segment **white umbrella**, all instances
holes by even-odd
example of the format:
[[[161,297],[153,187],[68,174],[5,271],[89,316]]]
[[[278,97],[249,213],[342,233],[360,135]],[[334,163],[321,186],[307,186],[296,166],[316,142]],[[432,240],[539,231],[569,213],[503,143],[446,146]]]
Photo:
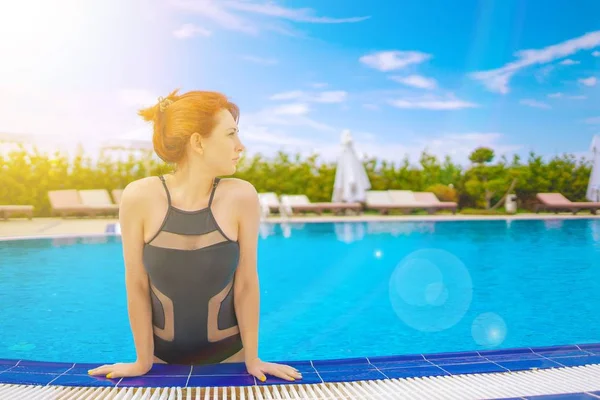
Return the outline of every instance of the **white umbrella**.
[[[359,159],[354,149],[350,131],[344,130],[342,133],[342,149],[339,157],[337,166],[332,199],[333,202],[364,202],[366,197],[366,191],[371,188],[369,179],[362,163]]]
[[[592,164],[592,168],[587,189],[586,196],[588,200],[596,202],[600,201],[600,136],[595,136],[592,141],[591,150],[593,155]]]

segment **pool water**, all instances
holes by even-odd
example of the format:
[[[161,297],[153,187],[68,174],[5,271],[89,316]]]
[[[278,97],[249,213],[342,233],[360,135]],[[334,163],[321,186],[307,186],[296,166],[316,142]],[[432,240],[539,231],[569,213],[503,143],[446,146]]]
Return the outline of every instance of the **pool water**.
[[[259,243],[259,271],[261,290],[260,355],[267,360],[324,359],[600,342],[600,219],[551,220],[331,223],[281,224],[262,225]],[[127,315],[121,242],[118,237],[16,240],[0,242],[0,358],[80,362],[115,362],[132,360],[135,356]]]

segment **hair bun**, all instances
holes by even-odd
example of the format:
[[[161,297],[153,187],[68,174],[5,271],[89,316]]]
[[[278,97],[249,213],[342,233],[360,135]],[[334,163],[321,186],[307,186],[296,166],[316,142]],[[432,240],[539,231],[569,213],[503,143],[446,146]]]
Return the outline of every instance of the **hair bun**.
[[[178,88],[165,97],[159,97],[157,103],[153,106],[139,110],[138,113],[144,120],[153,124],[153,144],[156,154],[164,161],[170,163],[176,163],[182,160],[185,153],[185,147],[193,133],[198,133],[204,137],[209,136],[215,124],[215,115],[222,109],[228,110],[237,122],[239,115],[239,110],[237,106],[229,101],[226,96],[218,92],[202,91],[191,91],[178,96]]]
[[[150,122],[157,122],[160,113],[164,112],[166,109],[178,99],[177,92],[178,94],[178,88],[170,93],[165,97],[159,97],[156,105],[146,108],[139,110],[138,113],[145,121]]]

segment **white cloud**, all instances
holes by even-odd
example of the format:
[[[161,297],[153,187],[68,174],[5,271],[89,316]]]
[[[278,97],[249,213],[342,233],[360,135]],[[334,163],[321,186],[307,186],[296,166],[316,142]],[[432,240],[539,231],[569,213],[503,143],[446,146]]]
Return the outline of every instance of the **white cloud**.
[[[241,58],[247,61],[261,65],[267,66],[271,65],[275,65],[278,64],[278,60],[273,58],[265,58],[256,56],[246,55],[245,55],[241,57]]]
[[[0,132],[24,134],[46,151],[58,150],[73,151],[79,143],[94,157],[102,143],[116,140],[123,141],[134,140],[149,141],[152,137],[152,127],[136,114],[139,108],[155,104],[158,97],[148,90],[129,89],[117,91],[110,90],[90,92],[86,91],[64,90],[60,91],[37,88],[35,99],[22,91],[23,87],[13,88],[4,86],[1,91],[9,97],[0,99],[0,107],[2,111],[0,121]]]
[[[551,107],[549,104],[532,99],[521,99],[519,103],[530,107],[544,109],[550,109]]]
[[[370,53],[359,58],[359,61],[367,66],[378,70],[384,72],[401,69],[413,64],[419,64],[430,59],[432,55],[416,51],[398,51],[385,51]]]
[[[580,61],[575,61],[571,59],[565,59],[558,64],[563,65],[575,65],[580,64]]]
[[[243,127],[261,127],[272,128],[278,126],[297,127],[310,128],[316,131],[325,132],[331,132],[336,130],[333,127],[315,120],[309,116],[311,110],[306,103],[297,102],[293,103],[281,104],[272,107],[268,107],[253,113],[244,114],[240,120],[240,129],[246,129]]]
[[[592,56],[596,57],[600,57],[600,51],[594,51],[593,53],[592,51]]]
[[[307,8],[291,8],[280,6],[274,2],[262,3],[244,0],[174,0],[170,3],[177,9],[184,11],[191,12],[220,26],[221,28],[250,34],[256,34],[264,30],[270,30],[285,34],[295,34],[291,29],[276,22],[284,20],[295,22],[329,24],[350,23],[361,22],[371,17],[367,16],[343,18],[322,17],[316,16],[314,10]]]
[[[417,88],[431,90],[437,88],[437,83],[435,79],[426,77],[419,75],[411,75],[407,76],[392,76],[391,79],[399,83],[409,86]]]
[[[499,68],[491,70],[474,72],[470,75],[473,79],[481,81],[483,85],[491,91],[504,94],[509,93],[509,82],[513,75],[525,68],[535,65],[539,65],[548,63],[560,58],[572,55],[579,51],[593,48],[600,45],[600,31],[593,31],[585,34],[579,37],[572,39],[540,49],[535,49],[523,50],[516,53],[517,60],[511,62]]]
[[[440,157],[449,155],[457,162],[463,164],[468,163],[468,155],[477,147],[488,147],[493,149],[497,160],[502,155],[520,150],[523,146],[519,144],[507,144],[502,142],[504,135],[494,132],[468,132],[466,133],[447,133],[436,136],[432,138],[426,138],[420,139],[418,147],[424,147],[431,153]]]
[[[289,100],[298,99],[304,96],[304,92],[299,90],[294,90],[296,91],[291,91],[278,93],[271,96],[270,99],[273,100]]]
[[[313,98],[308,100],[311,101],[321,103],[339,103],[344,102],[347,98],[347,92],[343,91],[326,91],[317,94],[312,97]]]
[[[278,5],[273,2],[265,3],[257,3],[241,0],[236,1],[223,1],[222,3],[225,8],[257,14],[286,19],[299,22],[331,24],[344,23],[353,23],[363,21],[371,17],[366,16],[345,18],[320,17],[314,15],[314,10],[307,8],[295,8],[297,9],[283,7]]]
[[[578,82],[586,86],[591,87],[595,86],[597,84],[598,80],[596,77],[588,77],[590,78],[580,79],[579,78]]]
[[[206,1],[184,0],[174,0],[172,3],[175,7],[184,11],[192,12],[205,18],[212,21],[223,28],[236,31],[252,34],[256,34],[259,30],[256,24],[233,13],[227,10],[223,5],[211,0]]]
[[[327,87],[328,85],[327,83],[319,82],[314,82],[316,83],[311,83],[310,86],[317,89],[321,89]]]
[[[397,108],[406,109],[417,109],[440,110],[454,110],[478,107],[477,104],[455,98],[455,97],[451,95],[444,98],[436,96],[407,97],[405,98],[390,100],[389,104]]]
[[[588,124],[600,124],[600,116],[596,117],[591,117],[585,120],[584,122]]]
[[[464,165],[469,163],[468,156],[477,146],[484,146],[494,149],[496,158],[513,153],[521,149],[521,145],[503,143],[503,134],[495,133],[478,132],[456,133],[446,133],[435,135],[428,135],[422,134],[397,141],[379,138],[374,134],[367,132],[352,132],[355,148],[360,158],[366,156],[397,163],[402,162],[406,156],[412,164],[417,165],[422,152],[426,151],[442,160],[446,156],[450,156],[454,162]],[[278,150],[294,153],[298,153],[305,157],[317,153],[322,161],[335,162],[339,154],[340,148],[340,140],[339,135],[322,136],[312,139],[297,139],[280,130],[257,129],[251,132],[247,145],[249,153],[260,152],[267,157],[274,156]]]
[[[208,37],[212,35],[211,31],[205,28],[197,26],[193,24],[184,24],[173,32],[173,36],[179,39],[186,39],[191,38],[197,36]]]
[[[304,115],[308,114],[309,110],[308,106],[306,104],[298,103],[293,103],[291,104],[280,105],[271,109],[272,113],[276,115]]]
[[[558,92],[556,93],[552,93],[547,95],[548,98],[563,98],[573,100],[584,100],[588,98],[587,96],[583,95],[565,95],[564,93]]]
[[[534,72],[534,76],[538,82],[542,83],[546,81],[546,80],[550,75],[556,68],[555,65],[547,65],[543,67],[538,69]]]
[[[244,142],[248,141],[265,145],[289,146],[300,146],[304,147],[308,146],[311,142],[310,140],[293,137],[279,130],[275,130],[265,126],[250,125],[245,127],[243,131],[243,140]]]
[[[283,92],[275,94],[270,97],[271,100],[296,100],[305,102],[322,103],[342,103],[347,99],[348,93],[340,90],[336,91],[308,92],[300,90],[295,90],[293,91]]]

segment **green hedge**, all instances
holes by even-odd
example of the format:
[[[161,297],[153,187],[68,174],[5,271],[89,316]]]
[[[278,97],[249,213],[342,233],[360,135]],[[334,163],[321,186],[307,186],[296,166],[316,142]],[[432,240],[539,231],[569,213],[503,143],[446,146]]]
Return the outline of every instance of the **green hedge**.
[[[459,207],[488,209],[500,199],[515,180],[514,191],[519,198],[520,207],[531,207],[537,192],[560,192],[573,201],[583,201],[590,172],[590,164],[571,155],[556,156],[545,162],[541,156],[531,153],[525,162],[515,156],[511,161],[503,158],[495,161],[492,149],[479,148],[474,150],[471,156],[472,165],[463,168],[447,157],[442,160],[423,152],[418,165],[411,165],[406,158],[395,164],[373,158],[364,162],[374,190],[399,189],[435,192],[441,200],[459,201]],[[105,155],[100,155],[94,163],[89,157],[79,155],[70,159],[61,153],[47,154],[20,148],[5,155],[0,155],[0,204],[34,204],[38,216],[49,216],[48,191],[60,189],[109,189],[122,188],[130,182],[145,176],[168,172],[170,167],[159,161],[149,153],[132,155],[125,161],[116,161]],[[236,176],[252,182],[259,192],[271,191],[281,194],[294,194],[305,193],[313,201],[330,201],[335,175],[335,163],[322,162],[317,155],[305,158],[279,153],[269,160],[259,155],[241,160]]]

